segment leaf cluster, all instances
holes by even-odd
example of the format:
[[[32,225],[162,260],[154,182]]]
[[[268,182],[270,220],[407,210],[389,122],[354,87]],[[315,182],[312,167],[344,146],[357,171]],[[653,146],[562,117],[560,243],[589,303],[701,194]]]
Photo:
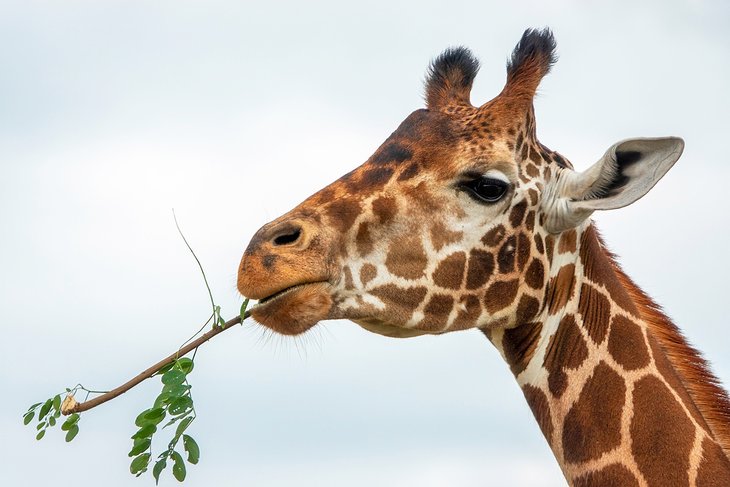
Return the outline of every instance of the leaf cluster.
[[[37,415],[36,434],[36,439],[41,440],[45,435],[47,429],[55,427],[60,420],[62,403],[60,393],[44,401],[36,403],[30,406],[27,411],[23,416],[23,421],[25,425],[29,425]],[[78,423],[80,418],[79,414],[71,414],[61,425],[61,430],[66,432],[65,441],[70,442],[75,438],[79,431]],[[71,389],[66,389],[66,393],[72,393]]]
[[[182,483],[186,476],[186,468],[184,458],[177,449],[181,439],[183,450],[187,455],[187,463],[198,464],[200,451],[196,441],[185,432],[196,417],[190,386],[187,377],[194,369],[194,361],[184,356],[172,362],[161,369],[158,373],[161,377],[162,389],[152,407],[140,412],[134,423],[139,429],[131,438],[134,444],[128,455],[133,458],[130,465],[130,472],[138,477],[149,469],[152,457],[152,440],[154,435],[163,429],[176,424],[175,432],[166,449],[159,454],[152,469],[153,476],[157,483],[162,472],[171,461],[173,476]],[[167,419],[166,423],[158,429],[159,425]]]

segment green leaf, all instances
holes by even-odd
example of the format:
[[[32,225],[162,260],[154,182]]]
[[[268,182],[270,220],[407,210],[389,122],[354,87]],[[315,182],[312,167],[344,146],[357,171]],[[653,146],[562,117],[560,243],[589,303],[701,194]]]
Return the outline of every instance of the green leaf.
[[[44,404],[41,402],[39,402],[32,405],[28,408],[29,413],[30,411],[35,409],[42,404]]]
[[[68,431],[71,427],[72,426],[77,423],[79,419],[79,415],[78,413],[74,413],[67,418],[61,426],[61,430],[66,431]]]
[[[193,370],[194,364],[193,360],[189,358],[185,357],[184,357],[177,360],[177,366],[186,374],[188,374]]]
[[[53,399],[52,406],[56,411],[60,411],[61,402],[61,398],[60,395],[56,395]]]
[[[145,423],[150,423],[156,425],[160,423],[165,417],[166,413],[164,408],[159,407],[151,410],[144,415]]]
[[[172,398],[180,397],[180,396],[184,395],[187,391],[191,389],[191,386],[186,384],[172,384],[170,385],[165,385],[162,390],[161,395],[166,394]]]
[[[197,464],[200,456],[200,452],[199,447],[195,441],[190,435],[184,434],[183,437],[183,443],[185,451],[188,453],[188,462],[192,464]]]
[[[36,440],[41,440],[45,434],[46,430],[45,429],[41,429],[36,436]]]
[[[194,419],[192,416],[184,419],[178,426],[176,430],[175,437],[176,439],[180,437],[180,436],[187,428]]]
[[[53,416],[49,416],[48,421],[50,426],[53,427],[55,426],[56,422],[56,418]]]
[[[180,482],[184,482],[186,475],[186,470],[182,456],[175,450],[172,454],[172,458],[174,462],[173,469],[172,467],[173,476]]]
[[[226,323],[226,321],[220,316],[218,316],[218,324],[219,326],[224,328]]]
[[[39,430],[46,427],[46,422],[44,421],[42,422],[41,422],[37,425],[36,429]]]
[[[240,317],[242,322],[244,321],[245,317],[245,313],[247,309],[249,303],[249,299],[247,297],[243,302],[240,309]]]
[[[144,438],[151,437],[157,430],[156,426],[148,423],[141,427],[135,434],[130,437],[133,439]]]
[[[156,398],[153,406],[156,408],[163,407],[167,405],[171,398],[169,394],[164,392],[163,392]]]
[[[156,425],[160,423],[164,418],[166,414],[164,408],[160,407],[154,407],[146,410],[139,414],[135,420],[135,426],[141,427],[147,424],[151,424]]]
[[[128,454],[129,457],[133,457],[149,449],[151,442],[151,438],[141,438],[134,441],[134,445]]]
[[[155,478],[156,484],[159,482],[159,477],[161,473],[166,467],[166,460],[167,459],[163,458],[156,462],[153,468],[153,477]]]
[[[73,424],[69,429],[66,434],[65,437],[65,441],[68,442],[72,441],[75,438],[79,431],[79,427],[77,424]]]
[[[40,410],[38,419],[40,420],[44,418],[47,415],[51,408],[53,404],[53,400],[52,399],[48,399],[43,405]]]
[[[171,369],[175,364],[175,362],[173,361],[162,367],[157,373],[157,375],[162,375]]]
[[[130,465],[130,472],[133,474],[138,476],[145,471],[149,463],[150,457],[150,453],[145,453],[140,455],[133,459]]]
[[[163,384],[167,385],[180,384],[185,381],[185,373],[180,370],[176,369],[171,369],[163,374],[161,379]]]
[[[144,418],[145,414],[146,414],[152,410],[152,407],[141,412],[135,419],[135,425],[138,427],[142,427],[145,423]]]
[[[169,405],[168,410],[169,413],[176,416],[182,414],[186,413],[191,407],[192,409],[193,402],[190,396],[183,396],[176,399]]]
[[[24,425],[28,425],[33,419],[35,415],[35,411],[28,411],[23,417],[23,421]]]
[[[177,416],[174,417],[165,424],[162,429],[164,429],[173,424],[187,417],[192,411],[189,411],[189,412],[183,415]]]

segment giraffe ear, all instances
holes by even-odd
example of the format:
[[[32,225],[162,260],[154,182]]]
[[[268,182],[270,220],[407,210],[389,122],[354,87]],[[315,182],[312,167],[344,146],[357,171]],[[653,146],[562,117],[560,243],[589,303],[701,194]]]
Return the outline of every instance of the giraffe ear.
[[[566,172],[561,179],[555,200],[548,214],[547,227],[550,232],[557,233],[576,226],[587,218],[596,210],[606,210],[624,207],[643,197],[669,170],[680,157],[684,147],[684,141],[676,136],[662,138],[639,138],[623,140],[610,147],[601,159],[583,173]]]

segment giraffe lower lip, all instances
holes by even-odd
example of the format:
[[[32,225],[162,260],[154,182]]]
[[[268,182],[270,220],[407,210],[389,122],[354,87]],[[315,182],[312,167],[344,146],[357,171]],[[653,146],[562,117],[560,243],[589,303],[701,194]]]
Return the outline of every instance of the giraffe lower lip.
[[[276,300],[281,297],[304,287],[312,284],[316,284],[321,283],[327,281],[314,281],[312,282],[302,283],[287,287],[268,296],[259,300],[256,306],[262,306],[270,303]]]

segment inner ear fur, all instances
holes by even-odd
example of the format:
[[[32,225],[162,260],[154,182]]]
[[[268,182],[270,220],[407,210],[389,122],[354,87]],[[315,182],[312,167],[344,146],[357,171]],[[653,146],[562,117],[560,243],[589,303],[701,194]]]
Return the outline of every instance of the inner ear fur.
[[[609,148],[601,159],[583,173],[565,172],[561,174],[561,181],[548,212],[548,230],[557,233],[578,225],[596,210],[606,210],[624,207],[643,197],[669,170],[680,157],[684,148],[684,141],[677,137],[664,137],[660,138],[637,138],[620,141]]]
[[[667,173],[682,154],[684,146],[683,139],[676,137],[665,137],[661,138],[642,138],[628,139],[617,143],[610,147],[601,159],[576,179],[578,185],[571,196],[573,209],[603,210],[620,208],[628,205],[641,198]]]

